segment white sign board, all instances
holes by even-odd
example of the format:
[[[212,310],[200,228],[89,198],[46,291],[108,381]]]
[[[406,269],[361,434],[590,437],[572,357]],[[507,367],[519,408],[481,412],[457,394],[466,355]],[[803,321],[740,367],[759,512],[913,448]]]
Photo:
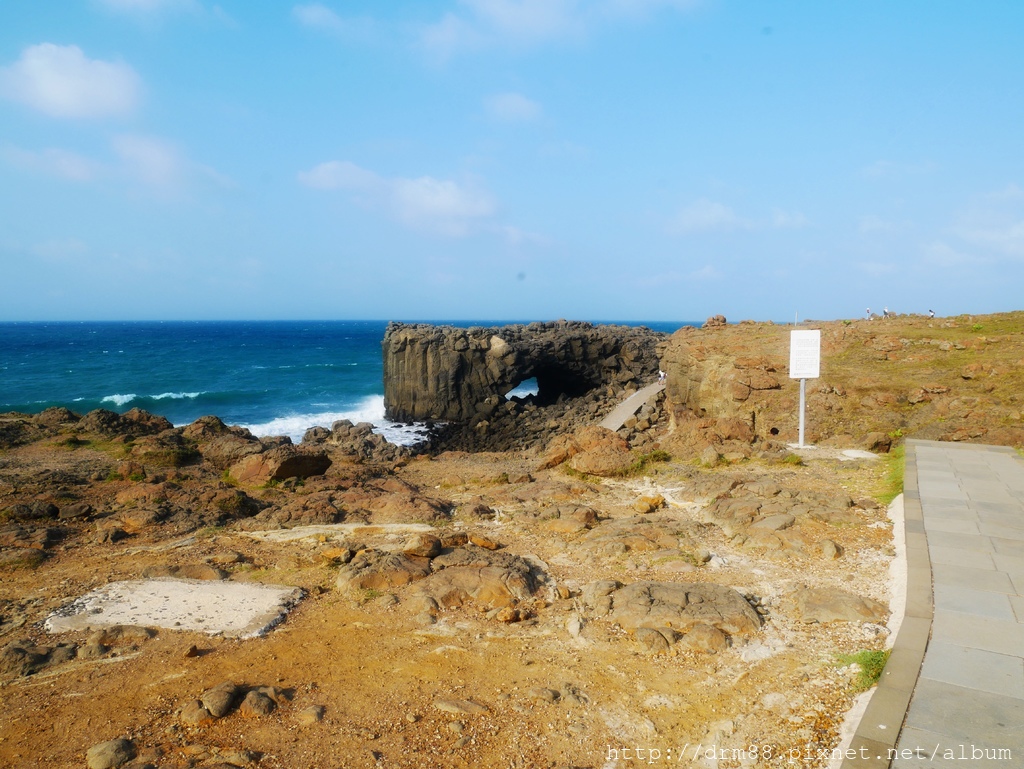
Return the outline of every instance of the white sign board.
[[[791,337],[789,372],[789,377],[795,379],[812,379],[820,377],[820,330],[792,330]]]

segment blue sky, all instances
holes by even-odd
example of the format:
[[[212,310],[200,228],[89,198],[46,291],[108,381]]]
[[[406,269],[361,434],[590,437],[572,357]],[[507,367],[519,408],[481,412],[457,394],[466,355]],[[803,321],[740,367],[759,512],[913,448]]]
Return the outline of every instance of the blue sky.
[[[858,317],[867,308],[946,315],[1023,309],[1024,281],[1024,5],[1017,0],[829,3],[701,0],[334,0],[322,3],[185,0],[3,0],[0,20],[0,320],[294,318],[699,320],[719,312],[731,320]]]

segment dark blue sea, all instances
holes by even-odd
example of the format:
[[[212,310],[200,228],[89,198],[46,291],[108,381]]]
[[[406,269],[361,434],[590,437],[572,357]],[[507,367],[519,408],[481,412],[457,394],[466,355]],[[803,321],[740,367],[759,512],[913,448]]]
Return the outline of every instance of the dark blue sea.
[[[177,322],[64,322],[0,323],[0,412],[36,413],[52,406],[64,406],[80,414],[99,408],[120,412],[136,407],[167,417],[175,425],[185,425],[204,415],[216,415],[226,423],[244,426],[257,435],[288,435],[298,442],[307,428],[316,425],[329,426],[338,419],[371,422],[392,441],[414,442],[419,430],[384,420],[381,342],[387,325],[385,321],[315,321]],[[689,323],[630,323],[669,332]],[[502,325],[500,321],[453,322],[457,326]]]

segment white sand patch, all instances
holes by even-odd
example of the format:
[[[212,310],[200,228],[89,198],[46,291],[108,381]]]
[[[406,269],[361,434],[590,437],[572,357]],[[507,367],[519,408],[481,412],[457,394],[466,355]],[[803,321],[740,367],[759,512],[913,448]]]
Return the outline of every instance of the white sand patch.
[[[337,536],[360,537],[367,537],[394,534],[405,534],[435,531],[435,527],[428,524],[364,524],[342,523],[338,524],[310,525],[278,530],[264,530],[238,533],[258,540],[272,542],[283,542],[311,538],[332,539]]]
[[[88,593],[50,615],[43,625],[48,632],[55,633],[102,628],[117,625],[131,625],[193,631],[236,638],[250,638],[260,636],[282,621],[287,613],[305,595],[300,588],[222,581],[209,581],[174,579],[146,579],[111,583]]]

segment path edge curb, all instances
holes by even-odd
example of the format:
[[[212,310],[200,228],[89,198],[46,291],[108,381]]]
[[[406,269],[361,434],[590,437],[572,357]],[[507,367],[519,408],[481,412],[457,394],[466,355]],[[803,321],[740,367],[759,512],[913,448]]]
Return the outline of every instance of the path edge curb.
[[[916,446],[927,441],[906,440],[905,445],[904,496],[904,516],[903,520],[907,565],[907,598],[904,614],[886,666],[846,750],[840,769],[889,769],[921,669],[930,637],[933,614],[932,572],[919,493]]]

